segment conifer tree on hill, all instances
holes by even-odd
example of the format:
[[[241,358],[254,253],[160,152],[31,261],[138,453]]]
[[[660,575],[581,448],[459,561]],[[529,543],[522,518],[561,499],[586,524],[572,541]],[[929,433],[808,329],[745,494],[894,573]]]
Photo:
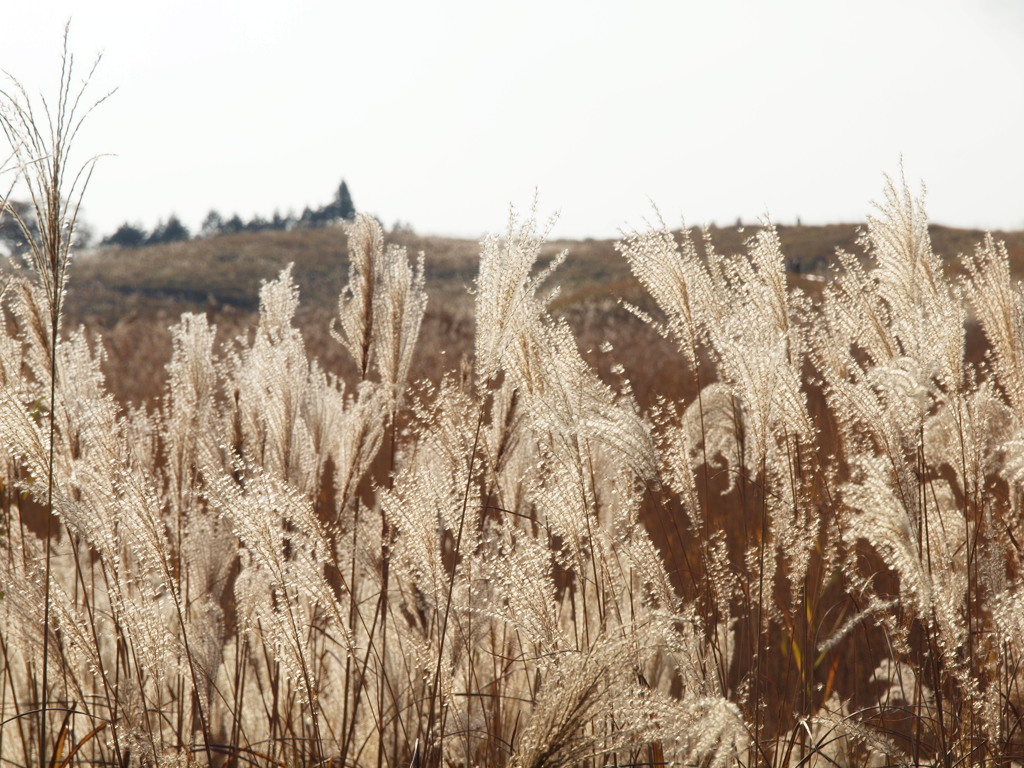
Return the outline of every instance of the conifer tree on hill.
[[[346,182],[343,179],[336,194],[335,204],[339,218],[346,220],[351,220],[355,218],[356,210]]]
[[[112,234],[108,236],[101,241],[101,245],[111,245],[128,248],[134,248],[139,247],[145,244],[149,236],[145,230],[141,228],[128,223],[124,223]]]

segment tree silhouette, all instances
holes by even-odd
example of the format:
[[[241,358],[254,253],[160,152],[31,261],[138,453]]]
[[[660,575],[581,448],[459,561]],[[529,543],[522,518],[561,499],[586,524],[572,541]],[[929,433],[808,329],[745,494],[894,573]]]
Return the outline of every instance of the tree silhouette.
[[[224,225],[224,221],[221,215],[215,210],[211,209],[203,221],[200,228],[200,235],[204,237],[211,237],[221,233]]]
[[[220,230],[221,233],[228,234],[235,234],[243,231],[245,227],[244,223],[241,219],[238,214],[233,214],[231,218],[224,222]]]
[[[158,244],[189,240],[191,236],[189,231],[174,214],[165,222],[159,223],[153,232],[146,241],[147,244]]]
[[[311,209],[307,206],[304,210],[298,222],[300,226],[313,227],[322,227],[341,220],[350,220],[354,219],[356,211],[347,183],[343,180],[335,194],[334,199],[329,203],[315,210]]]
[[[270,223],[264,217],[256,213],[250,221],[245,224],[246,231],[255,232],[259,232],[270,228]]]
[[[145,230],[127,223],[124,223],[112,234],[108,236],[101,241],[101,245],[111,245],[120,247],[133,248],[139,247],[145,244],[147,240],[147,234]]]
[[[286,216],[282,216],[279,211],[275,210],[272,219],[270,223],[270,227],[275,230],[286,230],[295,224],[294,216],[290,213]]]
[[[334,203],[337,217],[346,220],[351,220],[355,218],[356,209],[353,202],[346,182],[343,179],[337,191]]]

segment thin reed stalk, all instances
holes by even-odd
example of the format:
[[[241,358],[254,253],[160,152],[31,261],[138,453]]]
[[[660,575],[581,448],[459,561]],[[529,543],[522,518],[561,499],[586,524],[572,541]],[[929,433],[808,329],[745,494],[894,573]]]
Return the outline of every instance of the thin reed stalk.
[[[4,201],[3,212],[14,217],[25,238],[31,263],[45,295],[49,324],[49,401],[48,458],[45,536],[45,574],[42,668],[40,693],[39,761],[45,766],[47,747],[47,709],[49,693],[51,564],[52,560],[54,463],[56,436],[57,356],[62,308],[78,213],[96,161],[94,157],[77,168],[69,167],[71,147],[79,130],[91,111],[106,99],[109,94],[90,104],[81,103],[99,58],[78,89],[73,90],[74,58],[68,47],[69,24],[64,33],[60,79],[53,105],[42,98],[40,114],[23,86],[8,75],[11,85],[0,90],[0,125],[12,149],[18,172],[30,198],[37,223],[35,227]]]

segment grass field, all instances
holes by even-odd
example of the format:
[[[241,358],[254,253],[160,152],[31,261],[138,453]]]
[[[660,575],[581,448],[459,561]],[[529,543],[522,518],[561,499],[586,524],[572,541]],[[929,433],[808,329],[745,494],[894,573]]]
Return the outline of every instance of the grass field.
[[[1017,317],[1008,280],[1023,256],[1024,235],[1003,233],[1004,249],[976,233],[927,226],[917,203],[893,186],[882,214],[864,225],[795,228],[635,233],[620,241],[543,242],[529,220],[481,243],[403,234],[390,241],[369,218],[352,227],[228,236],[136,251],[92,251],[73,261],[63,318],[65,341],[46,352],[46,297],[21,276],[7,290],[6,355],[0,431],[8,447],[4,597],[3,755],[12,764],[76,756],[103,764],[212,763],[501,766],[632,764],[859,765],[1006,761],[1021,752],[1017,584],[1022,539],[1016,497]],[[40,675],[39,624],[48,626],[56,676]],[[934,254],[976,238],[984,245],[962,258]],[[43,413],[54,413],[54,460],[47,459]],[[45,682],[49,723],[30,717]]]
[[[1012,766],[1024,763],[1024,298],[1019,287],[1024,238],[930,227],[920,200],[889,179],[865,225],[631,232],[618,241],[546,242],[529,215],[478,243],[401,234],[390,242],[374,219],[362,215],[346,227],[225,237],[135,251],[93,251],[72,259],[78,179],[63,162],[81,116],[66,71],[48,136],[30,107],[6,93],[0,121],[35,203],[38,231],[25,227],[28,267],[5,274],[0,325],[0,763],[4,766],[330,766],[334,768],[588,768],[656,766]]]
[[[348,269],[346,237],[339,227],[281,232],[246,233],[140,249],[95,249],[78,257],[72,267],[73,290],[68,294],[66,323],[70,328],[80,324],[106,338],[111,386],[123,402],[149,402],[162,393],[163,367],[172,351],[167,326],[183,312],[202,312],[219,327],[221,340],[228,340],[255,323],[259,284],[276,276],[289,262],[302,297],[297,321],[311,349],[328,369],[344,376],[346,360],[327,333]],[[646,306],[649,301],[611,240],[552,241],[543,246],[544,259],[566,250],[569,256],[559,272],[560,293],[551,306],[555,313],[568,317],[584,349],[596,349],[604,341],[612,342],[641,401],[650,404],[649,394],[672,387],[673,373],[659,337],[620,306],[622,300]],[[457,368],[459,359],[472,348],[472,285],[478,269],[480,244],[474,241],[402,233],[387,237],[388,241],[426,255],[426,286],[430,299],[424,321],[423,346],[414,365],[418,375],[437,381],[444,370]],[[815,291],[816,280],[828,279],[838,248],[854,252],[858,224],[778,228],[793,283]],[[984,232],[931,225],[929,235],[952,274],[961,271],[956,257],[971,251]],[[721,252],[738,252],[756,227],[712,229],[712,235]],[[1006,244],[1014,274],[1024,276],[1024,233],[995,233]],[[588,360],[599,367],[603,358],[594,353]],[[146,346],[136,343],[141,336],[148,339]]]

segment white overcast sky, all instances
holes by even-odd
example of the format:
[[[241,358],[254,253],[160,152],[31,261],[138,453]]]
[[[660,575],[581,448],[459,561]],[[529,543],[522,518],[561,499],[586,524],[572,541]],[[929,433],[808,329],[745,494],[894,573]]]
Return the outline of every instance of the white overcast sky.
[[[727,223],[767,214],[782,224],[861,220],[881,194],[883,174],[898,175],[901,155],[911,187],[927,184],[927,208],[933,222],[993,229],[1024,229],[1024,4],[1021,0],[675,1],[362,2],[167,0],[36,0],[6,3],[0,65],[33,92],[51,92],[56,81],[64,22],[71,18],[70,42],[79,76],[103,52],[91,93],[119,90],[90,117],[77,147],[83,154],[110,153],[95,169],[84,215],[102,235],[126,220],[150,228],[173,212],[194,229],[211,208],[246,218],[325,204],[344,177],[358,209],[377,214],[388,226],[398,218],[422,232],[476,237],[505,227],[509,203],[527,209],[538,189],[541,215],[560,211],[556,235],[607,237],[644,224],[654,202],[670,222]]]

